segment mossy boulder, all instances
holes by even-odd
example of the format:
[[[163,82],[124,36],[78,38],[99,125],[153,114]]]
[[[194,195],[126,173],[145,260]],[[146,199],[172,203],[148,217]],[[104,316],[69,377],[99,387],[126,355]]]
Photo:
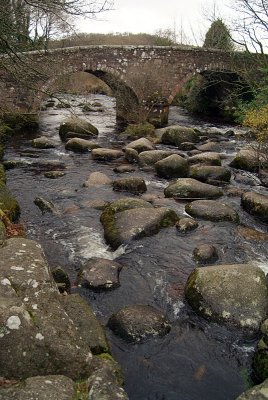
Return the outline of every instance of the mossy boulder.
[[[118,179],[117,180],[113,182],[113,189],[116,191],[124,192],[128,192],[134,194],[141,194],[146,192],[147,191],[147,187],[145,182],[143,178],[131,176],[131,177],[124,178]]]
[[[220,153],[214,152],[206,152],[198,154],[197,154],[190,157],[189,158],[188,160],[190,164],[201,164],[215,166],[221,166],[221,157]]]
[[[242,195],[241,200],[241,204],[244,209],[249,213],[259,218],[264,222],[268,222],[268,196],[266,195],[260,194],[256,192],[247,192]]]
[[[83,119],[79,118],[70,118],[61,123],[59,130],[59,134],[62,140],[64,141],[69,138],[68,133],[71,132],[75,134],[81,135],[76,137],[81,137],[86,139],[90,138],[95,137],[98,135],[98,129],[93,125],[89,122]]]
[[[126,137],[132,139],[136,139],[144,137],[148,138],[149,137],[153,137],[155,132],[155,126],[149,123],[142,123],[140,124],[132,124],[128,125],[126,129],[120,134],[124,137]]]
[[[247,264],[235,264],[233,265],[221,265],[197,268],[192,272],[188,279],[185,289],[185,294],[186,298],[195,311],[206,319],[240,329],[250,336],[258,334],[261,323],[267,318],[268,308],[268,291],[264,272],[259,268],[253,265]]]
[[[120,336],[124,339],[130,342],[141,342],[149,338],[166,335],[171,330],[171,325],[166,316],[158,310],[148,305],[131,305],[120,310],[111,316],[108,322],[108,326],[112,329],[114,333]]]
[[[0,181],[0,208],[8,217],[11,221],[16,221],[18,218],[20,214],[20,209],[19,205],[17,201],[12,195],[7,187],[4,183]]]
[[[140,138],[130,143],[126,146],[126,150],[130,148],[135,150],[139,153],[145,151],[155,150],[155,145],[149,140],[146,138]]]
[[[6,178],[4,165],[0,163],[0,183],[6,183]]]
[[[199,135],[194,129],[182,126],[177,125],[173,125],[163,129],[162,139],[161,140],[163,144],[168,144],[176,146],[180,146],[182,142],[190,142],[195,143],[199,141]]]
[[[181,178],[171,183],[166,187],[164,191],[165,197],[172,197],[178,199],[201,199],[199,198],[206,199],[217,198],[223,195],[221,190],[215,186],[200,182],[194,179],[190,178]]]
[[[176,227],[179,232],[184,233],[192,231],[198,228],[198,223],[195,219],[187,217],[183,218],[182,218],[176,223]]]
[[[94,148],[91,153],[94,160],[103,161],[112,161],[124,156],[124,154],[121,150],[106,148]]]
[[[138,159],[139,164],[141,167],[152,166],[157,162],[173,154],[171,151],[161,150],[152,150],[150,151],[144,151],[139,154]]]
[[[155,208],[149,203],[140,199],[134,200],[136,199],[122,199],[112,203],[105,209],[101,215],[101,219],[104,229],[104,236],[106,240],[114,250],[122,244],[130,242],[129,241],[156,234],[162,228],[174,225],[178,219],[177,215],[174,211],[164,207]]]
[[[13,130],[11,131],[20,132],[24,130],[30,131],[28,130],[35,130],[38,128],[39,124],[38,118],[38,114],[34,113],[19,113],[14,112],[10,113],[4,113],[1,117],[5,124],[9,126],[9,127]]]
[[[155,168],[158,176],[168,179],[171,178],[180,178],[187,177],[189,172],[189,166],[188,161],[179,155],[177,154],[173,154],[155,163]]]
[[[185,206],[185,211],[191,216],[207,220],[216,221],[224,221],[239,222],[239,216],[235,210],[231,206],[221,202],[213,200],[197,200],[189,203]]]
[[[0,220],[0,246],[2,246],[4,244],[6,236],[6,231],[4,223]]]
[[[199,165],[195,165],[190,167],[190,177],[198,180],[202,182],[206,182],[210,180],[229,182],[231,178],[231,173],[230,169],[222,166],[213,166]]]
[[[32,147],[39,149],[46,149],[55,148],[56,146],[53,140],[50,139],[44,136],[42,136],[32,140],[31,143]]]
[[[263,323],[261,327],[261,331],[263,335],[261,339],[258,343],[254,356],[253,361],[253,366],[254,372],[259,380],[262,381],[268,378],[268,319],[266,319]]]
[[[230,164],[231,167],[244,170],[249,171],[255,172],[259,170],[260,166],[264,167],[268,167],[268,165],[267,156],[261,154],[260,149],[259,151],[257,147],[256,150],[253,145],[252,147],[247,147],[240,150]]]
[[[2,161],[4,156],[4,149],[2,145],[0,143],[0,161]]]
[[[7,125],[2,121],[0,119],[0,143],[5,143],[12,134],[13,133],[13,129]]]
[[[96,142],[80,138],[70,138],[65,145],[65,149],[68,150],[79,153],[82,153],[91,151],[91,150],[96,148],[100,148],[101,146],[96,143]]]

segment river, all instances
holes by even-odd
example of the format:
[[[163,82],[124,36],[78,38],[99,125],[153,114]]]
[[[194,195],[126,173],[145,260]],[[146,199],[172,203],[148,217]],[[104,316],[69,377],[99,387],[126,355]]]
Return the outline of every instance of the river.
[[[62,266],[70,276],[74,292],[78,292],[89,301],[100,321],[105,325],[112,313],[127,305],[134,304],[149,304],[165,312],[173,324],[171,332],[163,338],[149,340],[141,344],[128,344],[106,328],[113,356],[122,366],[125,379],[125,389],[131,400],[233,400],[250,385],[250,367],[256,341],[245,341],[239,333],[206,321],[196,315],[184,300],[183,289],[187,278],[196,265],[192,257],[193,249],[200,244],[209,243],[217,247],[219,255],[218,264],[253,262],[268,271],[267,257],[268,251],[264,244],[247,240],[238,234],[232,223],[200,221],[198,228],[189,235],[182,235],[173,228],[164,229],[156,235],[136,241],[126,247],[121,247],[114,252],[106,244],[103,237],[103,229],[99,219],[101,211],[92,207],[92,201],[99,199],[112,201],[129,195],[116,192],[108,185],[89,188],[81,186],[93,171],[103,172],[113,180],[119,177],[112,169],[120,162],[100,163],[92,160],[90,153],[79,154],[66,151],[58,135],[59,123],[71,112],[87,118],[99,129],[99,142],[105,147],[120,147],[115,127],[115,100],[108,96],[93,94],[88,96],[68,96],[68,100],[72,105],[72,109],[45,108],[40,115],[40,127],[38,132],[26,133],[15,137],[6,147],[5,160],[23,160],[25,165],[7,171],[7,184],[21,205],[21,221],[25,226],[28,238],[39,241],[51,266]],[[120,275],[121,286],[113,291],[95,292],[75,286],[76,276],[83,262],[93,257],[115,258],[124,266]],[[159,197],[154,204],[167,205],[183,216],[185,203],[163,198],[163,190],[168,184],[167,180],[158,178],[153,172],[142,170],[137,169],[132,175],[142,176],[146,181],[148,193]],[[169,123],[199,127],[203,130],[211,126],[228,129],[232,127],[195,119],[178,107],[171,107]],[[241,223],[264,232],[268,229],[241,209],[239,197],[222,197],[239,212]],[[257,190],[264,191],[255,175],[246,172],[242,180],[239,171],[233,171],[231,182],[232,186],[250,189],[249,183]],[[55,140],[56,148],[44,150],[31,148],[30,139],[43,135]],[[57,214],[43,214],[33,202],[36,197],[42,197],[52,202],[59,209]],[[244,144],[231,138],[224,147],[225,157],[222,164],[227,166],[235,153]],[[103,112],[83,113],[79,104],[97,101],[102,104]],[[48,179],[43,175],[47,170],[64,170],[65,175],[57,179]]]

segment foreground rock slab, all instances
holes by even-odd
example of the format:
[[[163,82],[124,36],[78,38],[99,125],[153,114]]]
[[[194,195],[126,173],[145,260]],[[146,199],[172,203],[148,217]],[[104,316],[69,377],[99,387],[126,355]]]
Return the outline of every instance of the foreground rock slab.
[[[236,264],[232,265],[221,265],[197,268],[192,272],[188,279],[185,290],[185,296],[189,303],[198,314],[209,320],[235,327],[243,331],[249,335],[254,335],[258,332],[261,322],[266,319],[268,310],[268,293],[265,274],[260,268],[249,264]]]
[[[114,333],[131,342],[140,342],[152,337],[160,336],[164,336],[170,331],[171,327],[170,323],[163,313],[152,307],[147,305],[133,305],[124,308],[111,316],[108,322],[108,326],[114,331]]]
[[[9,378],[26,378],[39,375],[65,375],[72,379],[77,379],[88,372],[92,356],[90,349],[81,338],[71,319],[66,313],[60,302],[61,296],[49,272],[47,263],[40,245],[33,241],[19,238],[13,238],[6,241],[5,245],[0,250],[0,375]]]
[[[75,393],[74,382],[70,379],[64,376],[58,375],[49,375],[47,376],[37,376],[26,379],[25,382],[20,383],[7,388],[0,388],[0,400],[28,400],[32,399],[45,400],[73,400]]]
[[[239,216],[235,210],[230,206],[224,203],[218,201],[212,200],[197,200],[189,203],[185,206],[185,210],[190,216],[213,221],[228,221],[239,222]]]

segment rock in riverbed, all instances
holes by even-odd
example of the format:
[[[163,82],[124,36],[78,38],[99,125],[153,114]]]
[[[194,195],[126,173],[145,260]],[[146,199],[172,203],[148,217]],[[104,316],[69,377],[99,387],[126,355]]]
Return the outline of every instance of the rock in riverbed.
[[[119,277],[120,272],[122,268],[122,265],[114,261],[101,258],[97,259],[92,259],[85,264],[81,269],[78,275],[77,284],[86,287],[93,290],[107,290],[114,289],[120,286]]]
[[[198,200],[188,203],[185,207],[185,211],[190,215],[194,217],[200,218],[213,221],[228,221],[239,222],[239,217],[236,211],[230,206],[221,202],[213,200]]]
[[[104,235],[107,242],[115,249],[122,244],[127,243],[132,240],[139,239],[146,236],[150,236],[156,234],[162,228],[174,225],[178,219],[178,217],[174,211],[165,207],[154,208],[151,204],[145,201],[138,199],[137,200],[129,198],[130,199],[123,199],[112,203],[105,209],[101,215],[101,219],[104,229]]]
[[[203,198],[207,199],[220,197],[223,193],[220,189],[215,187],[215,186],[200,182],[194,179],[190,178],[181,178],[176,181],[171,183],[166,189],[165,187],[164,193],[166,197],[171,197],[179,199],[188,199]]]
[[[249,213],[260,218],[261,219],[266,222],[268,222],[268,196],[264,195],[254,192],[247,192],[242,195],[241,202],[242,207]]]
[[[124,308],[111,316],[109,320],[108,325],[114,332],[126,340],[133,342],[140,342],[152,337],[160,336],[164,336],[170,331],[171,327],[170,323],[163,313],[152,307],[147,305],[133,305]]]
[[[240,329],[249,335],[256,335],[263,320],[267,319],[268,307],[268,293],[265,274],[260,268],[249,264],[235,264],[233,265],[221,265],[197,268],[192,272],[188,279],[185,290],[185,294],[188,301],[196,312],[207,319],[233,327]]]

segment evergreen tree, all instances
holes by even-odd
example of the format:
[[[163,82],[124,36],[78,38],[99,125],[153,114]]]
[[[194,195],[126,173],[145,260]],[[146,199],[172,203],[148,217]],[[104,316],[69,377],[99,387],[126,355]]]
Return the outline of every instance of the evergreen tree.
[[[234,45],[232,40],[228,29],[221,19],[216,19],[211,25],[209,29],[206,34],[205,39],[203,46],[205,48],[217,49],[221,50],[230,51],[234,50]]]

